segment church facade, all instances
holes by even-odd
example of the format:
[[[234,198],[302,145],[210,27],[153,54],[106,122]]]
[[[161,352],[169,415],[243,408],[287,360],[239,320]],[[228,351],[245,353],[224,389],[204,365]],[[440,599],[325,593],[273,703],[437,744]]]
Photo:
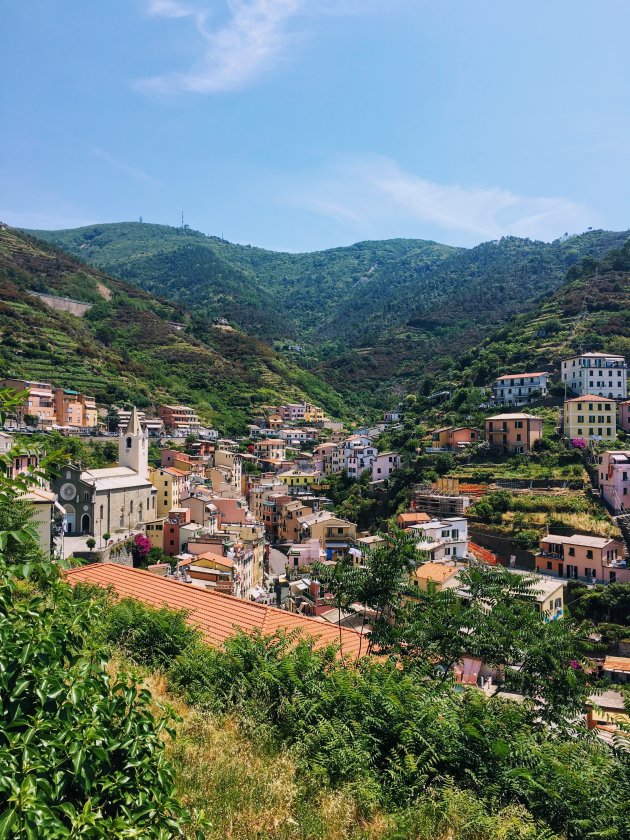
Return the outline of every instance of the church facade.
[[[137,529],[156,517],[156,490],[148,479],[148,436],[146,430],[141,428],[135,406],[131,413],[127,427],[119,439],[119,466],[105,469],[84,470],[72,465],[65,466],[54,483],[53,488],[66,512],[64,529],[67,535],[90,535],[100,539],[103,534]]]

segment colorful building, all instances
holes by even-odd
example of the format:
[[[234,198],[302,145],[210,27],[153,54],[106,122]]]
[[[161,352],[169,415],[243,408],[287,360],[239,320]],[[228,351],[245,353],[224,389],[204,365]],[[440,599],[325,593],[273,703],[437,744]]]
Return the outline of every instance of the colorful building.
[[[575,397],[564,402],[564,437],[570,440],[589,440],[593,439],[612,440],[616,439],[616,405],[613,400],[596,395]]]
[[[187,434],[197,432],[200,426],[200,421],[196,411],[192,408],[182,405],[160,405],[158,408],[158,415],[162,420],[166,428],[180,433]]]
[[[394,471],[400,469],[401,463],[401,457],[399,453],[390,451],[388,452],[380,453],[373,459],[371,467],[372,477],[372,481],[376,482],[388,479]]]
[[[478,442],[479,434],[477,430],[471,427],[446,427],[432,431],[432,448],[451,451],[466,447]]]
[[[535,559],[536,568],[539,573],[570,579],[578,579],[591,583],[606,584],[616,582],[630,582],[630,571],[624,552],[624,543],[619,539],[578,534],[570,536],[548,534],[540,541],[540,550]]]
[[[57,422],[55,410],[55,405],[52,384],[21,379],[5,378],[0,381],[0,388],[9,388],[18,392],[29,391],[25,401],[15,412],[19,420],[23,421],[24,415],[30,415],[38,417],[39,425],[43,427],[48,427]]]
[[[325,552],[328,560],[337,560],[345,557],[356,540],[356,524],[343,519],[328,511],[320,511],[298,517],[300,528],[300,541],[305,542],[315,539],[319,540],[321,546]]]
[[[630,513],[630,450],[623,451],[605,451],[599,457],[599,484],[601,496],[613,514]]]
[[[486,440],[491,446],[506,454],[526,453],[531,451],[535,442],[542,438],[543,422],[541,418],[525,413],[507,413],[485,418]]]

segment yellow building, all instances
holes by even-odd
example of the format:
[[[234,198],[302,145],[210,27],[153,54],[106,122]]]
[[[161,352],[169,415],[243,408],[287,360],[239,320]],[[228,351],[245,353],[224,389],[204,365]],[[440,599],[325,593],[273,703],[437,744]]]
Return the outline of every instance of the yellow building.
[[[147,522],[144,526],[147,539],[149,539],[152,548],[163,548],[163,533],[165,517],[160,517],[160,518]]]
[[[458,580],[457,576],[460,568],[455,565],[437,562],[428,562],[417,566],[410,575],[410,582],[412,586],[426,592],[431,587],[438,593],[445,589],[454,587],[458,585]]]
[[[306,403],[305,405],[304,416],[303,418],[305,423],[322,423],[326,419],[325,414],[323,409],[315,405]]]
[[[566,400],[564,404],[564,436],[570,440],[581,439],[594,439],[613,440],[617,437],[616,420],[616,404],[614,400],[596,395],[585,395]]]
[[[320,477],[314,473],[303,472],[295,469],[292,469],[278,474],[277,477],[282,483],[289,487],[305,488],[306,489],[311,487],[317,483]]]
[[[181,470],[170,467],[149,468],[148,478],[151,483],[157,490],[157,517],[166,517],[171,509],[179,508],[180,496],[186,476]]]
[[[300,541],[304,542],[314,539],[318,539],[326,554],[328,560],[338,560],[348,555],[350,549],[356,541],[356,524],[343,519],[326,510],[298,517],[300,528]]]

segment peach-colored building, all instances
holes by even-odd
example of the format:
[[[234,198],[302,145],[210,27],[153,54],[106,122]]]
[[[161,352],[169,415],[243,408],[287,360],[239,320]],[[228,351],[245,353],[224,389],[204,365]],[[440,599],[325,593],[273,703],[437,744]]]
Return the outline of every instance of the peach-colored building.
[[[535,559],[537,572],[570,579],[580,579],[593,583],[630,582],[630,569],[624,554],[624,544],[618,539],[588,535],[574,534],[570,536],[548,534],[541,540],[539,553]]]
[[[618,420],[618,424],[620,428],[627,432],[630,432],[630,400],[626,400],[618,404],[619,415]]]
[[[257,442],[254,446],[254,454],[263,460],[280,462],[285,460],[286,452],[286,442],[281,439],[270,438]]]
[[[82,428],[95,428],[98,422],[96,406],[94,398],[70,389],[54,388],[54,399],[56,423],[61,426],[72,426]]]
[[[194,409],[183,405],[160,405],[158,408],[158,416],[162,419],[164,426],[179,432],[192,433],[200,427],[200,420]]]
[[[531,451],[534,443],[542,437],[543,422],[541,418],[525,413],[507,413],[485,418],[486,439],[491,446],[505,453],[522,453]]]
[[[49,426],[56,422],[55,405],[52,384],[20,379],[6,378],[0,381],[0,388],[9,388],[18,392],[29,391],[26,400],[17,412],[19,419],[23,419],[25,414],[38,416],[40,425]]]
[[[625,512],[630,512],[630,450],[623,451],[605,451],[599,457],[599,485],[602,498],[613,513],[618,514]]]
[[[478,442],[479,434],[477,430],[471,427],[447,427],[435,430],[432,434],[432,444],[433,448],[449,450],[455,450]]]

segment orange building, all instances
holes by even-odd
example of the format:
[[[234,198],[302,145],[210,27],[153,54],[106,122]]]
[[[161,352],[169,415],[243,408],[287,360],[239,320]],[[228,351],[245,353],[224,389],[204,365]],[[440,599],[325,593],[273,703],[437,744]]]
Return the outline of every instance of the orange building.
[[[455,450],[472,444],[478,442],[479,436],[478,431],[471,427],[448,427],[436,430],[432,434],[432,443],[434,448],[451,450]]]
[[[543,422],[541,418],[525,413],[507,413],[485,418],[486,439],[491,446],[505,453],[522,453],[531,451],[534,443],[542,437]]]
[[[548,534],[540,541],[540,551],[535,559],[537,571],[562,578],[579,579],[595,583],[630,582],[630,569],[624,555],[624,547],[621,540],[582,534],[574,534],[570,536]]]
[[[56,422],[55,407],[52,384],[20,379],[6,378],[0,381],[0,388],[9,388],[18,392],[29,391],[26,400],[17,412],[17,416],[21,421],[26,413],[38,417],[40,425],[49,426]]]
[[[61,426],[73,426],[81,428],[95,428],[98,422],[96,406],[94,398],[72,390],[61,388],[54,388],[54,399],[56,423]]]
[[[162,419],[164,426],[179,432],[183,432],[187,433],[192,432],[199,428],[200,424],[200,420],[194,409],[183,405],[160,405],[158,408],[158,416]]]

